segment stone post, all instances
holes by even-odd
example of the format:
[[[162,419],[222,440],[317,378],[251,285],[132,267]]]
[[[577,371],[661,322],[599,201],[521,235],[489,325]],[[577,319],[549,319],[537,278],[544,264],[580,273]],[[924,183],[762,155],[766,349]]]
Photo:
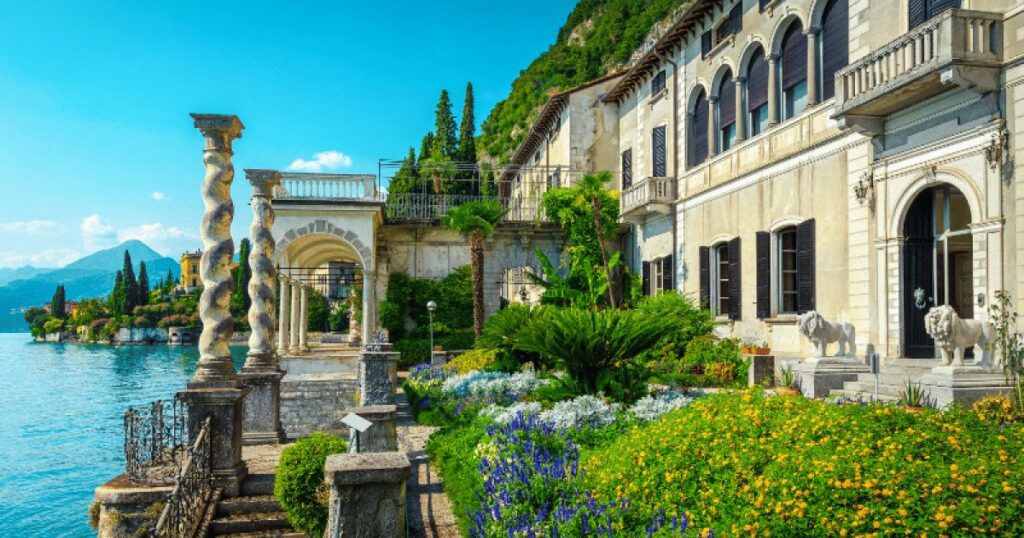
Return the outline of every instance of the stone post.
[[[807,50],[807,106],[810,107],[818,103],[818,84],[817,39],[821,28],[811,27],[806,30]]]
[[[309,352],[307,331],[308,329],[308,286],[301,286],[300,309],[299,340],[298,346],[301,353]]]
[[[278,346],[277,351],[279,356],[287,354],[289,349],[290,319],[290,292],[291,286],[289,277],[284,274],[279,274],[279,286],[280,290],[279,305],[279,321]]]
[[[406,535],[406,483],[410,473],[410,463],[405,453],[395,452],[338,454],[328,457],[324,468],[325,482],[330,486],[329,517],[326,538],[400,537]]]
[[[360,387],[360,404],[364,406],[387,405],[394,405],[397,388],[397,363],[400,353],[385,351],[369,351],[364,349],[359,357],[358,376]]]
[[[231,161],[233,140],[239,137],[244,126],[235,115],[192,114],[195,124],[205,138],[204,163],[206,171],[202,187],[205,211],[200,232],[205,249],[200,262],[200,275],[204,285],[199,304],[199,313],[203,326],[199,341],[200,358],[195,373],[186,390],[178,393],[188,406],[189,443],[195,438],[207,418],[211,419],[211,465],[215,483],[228,496],[237,495],[240,482],[247,472],[241,457],[242,422],[243,417],[242,402],[247,389],[243,388],[234,369],[228,345],[233,331],[233,321],[229,309],[233,283],[230,269],[234,248],[230,232],[234,210],[230,194],[234,171]]]
[[[393,452],[398,450],[396,425],[395,421],[397,409],[395,405],[374,405],[352,408],[347,411],[357,415],[369,421],[373,424],[367,431],[360,433],[357,444],[357,433],[354,429],[350,430],[349,439],[349,453]]]
[[[300,320],[300,303],[299,305],[301,283],[297,280],[292,280],[291,287],[290,321],[289,350],[290,353],[297,354],[299,350],[298,340]]]
[[[768,71],[768,125],[772,126],[779,123],[778,101],[778,63],[779,55],[775,53],[767,55]]]
[[[252,300],[248,315],[251,328],[247,358],[239,377],[252,391],[244,398],[243,444],[264,444],[280,442],[284,437],[280,419],[280,384],[284,374],[279,365],[278,356],[274,347],[274,322],[276,269],[273,263],[275,244],[271,231],[274,221],[274,213],[271,203],[273,189],[280,184],[281,173],[271,170],[246,170],[246,175],[253,188],[251,203],[254,218],[249,232],[253,245],[249,258],[252,275],[247,289]]]
[[[719,100],[718,95],[713,95],[709,97],[709,112],[707,129],[708,141],[708,155],[709,159],[713,156],[719,153],[718,149],[719,147],[717,143],[718,123],[717,104]]]
[[[746,121],[747,111],[744,105],[744,91],[745,77],[740,77],[735,78],[735,114],[736,136],[736,143],[738,144],[746,139],[745,133],[746,129]]]
[[[371,268],[363,267],[362,319],[361,339],[364,344],[371,341],[375,327],[373,307],[374,303],[373,299],[374,293],[374,279]]]

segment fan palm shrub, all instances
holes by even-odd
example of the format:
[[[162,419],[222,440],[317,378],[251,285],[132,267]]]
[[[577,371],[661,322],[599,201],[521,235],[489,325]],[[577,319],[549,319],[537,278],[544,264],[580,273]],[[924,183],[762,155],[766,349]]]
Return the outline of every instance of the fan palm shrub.
[[[507,212],[496,199],[489,199],[467,203],[452,209],[442,219],[444,225],[454,231],[468,236],[470,243],[470,253],[473,295],[473,308],[474,332],[477,337],[481,334],[484,323],[483,287],[484,259],[484,239],[490,235]]]

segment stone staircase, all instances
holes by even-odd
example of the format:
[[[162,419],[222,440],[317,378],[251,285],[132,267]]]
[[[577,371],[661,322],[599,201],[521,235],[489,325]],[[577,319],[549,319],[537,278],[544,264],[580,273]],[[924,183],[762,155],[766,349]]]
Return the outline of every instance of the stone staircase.
[[[930,372],[933,367],[939,364],[938,360],[922,359],[899,359],[883,365],[878,376],[878,395],[880,400],[887,401],[894,401],[899,399],[901,393],[905,388],[908,379],[916,382],[922,376]],[[845,382],[844,388],[830,391],[831,396],[859,397],[865,399],[873,397],[875,389],[875,375],[869,373],[858,374],[858,380]]]
[[[296,532],[289,523],[283,510],[273,496],[274,474],[251,474],[243,480],[240,497],[222,499],[218,502],[213,520],[209,523],[208,537],[244,538],[268,537],[305,538],[304,534]]]

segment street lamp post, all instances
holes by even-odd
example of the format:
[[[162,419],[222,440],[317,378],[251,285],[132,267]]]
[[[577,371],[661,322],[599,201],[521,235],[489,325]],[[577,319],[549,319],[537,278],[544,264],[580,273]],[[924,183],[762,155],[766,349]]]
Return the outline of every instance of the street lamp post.
[[[429,300],[426,305],[428,312],[429,325],[430,345],[430,361],[432,365],[434,362],[434,346],[433,323],[433,312],[436,310],[437,306],[436,302],[432,300]]]

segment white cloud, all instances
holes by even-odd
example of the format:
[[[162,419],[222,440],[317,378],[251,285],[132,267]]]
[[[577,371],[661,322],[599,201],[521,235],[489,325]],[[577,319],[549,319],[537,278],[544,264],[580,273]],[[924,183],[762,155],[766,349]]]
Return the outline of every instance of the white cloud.
[[[343,153],[333,150],[316,153],[313,160],[307,160],[300,158],[296,159],[289,165],[288,170],[311,172],[320,172],[324,170],[333,170],[344,167],[346,168],[352,166],[352,161],[351,157]]]
[[[43,220],[33,220],[29,221],[0,222],[0,232],[39,236],[54,236],[59,235],[65,232],[64,225],[53,221]]]
[[[0,267],[18,268],[27,265],[44,268],[55,267],[62,267],[80,258],[81,254],[78,250],[69,248],[55,248],[45,250],[41,252],[29,254],[28,253],[7,251],[0,252]]]
[[[114,227],[108,223],[98,214],[94,214],[84,218],[80,226],[84,244],[86,249],[91,252],[97,250],[110,247],[115,245],[117,241],[117,235],[114,230]]]
[[[183,250],[196,249],[199,237],[196,232],[188,231],[176,226],[165,226],[161,223],[156,222],[123,228],[117,231],[116,236],[119,242],[133,239],[141,241],[162,254],[176,258]]]
[[[165,199],[165,194],[162,192],[158,191],[154,191],[151,195],[152,199],[157,201],[161,201]]]

